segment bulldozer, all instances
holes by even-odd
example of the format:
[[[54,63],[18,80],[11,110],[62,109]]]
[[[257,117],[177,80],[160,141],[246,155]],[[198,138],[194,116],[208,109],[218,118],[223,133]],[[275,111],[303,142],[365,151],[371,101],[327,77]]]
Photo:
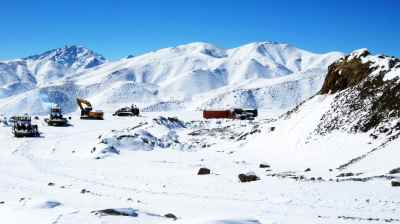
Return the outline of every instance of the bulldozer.
[[[20,116],[16,116],[12,117],[12,122],[13,124],[12,129],[12,133],[13,133],[15,137],[36,137],[40,136],[40,134],[38,130],[38,126],[37,125],[33,125],[31,121],[31,117],[27,115],[22,115]]]
[[[136,105],[132,105],[129,107],[125,107],[117,110],[113,115],[114,116],[139,116],[139,109]]]
[[[101,120],[105,119],[103,118],[104,114],[103,111],[92,111],[93,109],[91,103],[88,101],[83,99],[77,98],[77,103],[81,110],[81,119],[94,120]]]
[[[44,121],[50,126],[67,126],[68,122],[66,118],[64,117],[63,116],[61,109],[58,105],[55,105],[50,108],[50,113],[49,118],[45,118]]]

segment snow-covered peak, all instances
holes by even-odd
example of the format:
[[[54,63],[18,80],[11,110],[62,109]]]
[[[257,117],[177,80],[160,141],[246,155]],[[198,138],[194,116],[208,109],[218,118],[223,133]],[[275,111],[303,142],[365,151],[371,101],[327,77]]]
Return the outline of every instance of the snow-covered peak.
[[[26,58],[22,61],[25,65],[26,69],[34,78],[33,84],[23,88],[18,93],[32,87],[38,88],[36,93],[27,92],[26,96],[22,96],[14,101],[23,102],[28,97],[30,102],[36,101],[38,108],[42,108],[43,102],[55,101],[61,105],[68,101],[68,106],[75,103],[74,98],[78,93],[80,97],[92,98],[92,102],[97,105],[105,105],[127,103],[142,103],[146,106],[164,102],[186,101],[190,103],[199,94],[206,94],[216,90],[231,90],[237,88],[245,83],[262,83],[266,80],[287,76],[306,76],[304,74],[312,74],[315,81],[299,82],[292,83],[301,83],[295,91],[298,96],[293,97],[294,101],[288,100],[281,109],[292,106],[292,102],[298,102],[316,91],[322,82],[318,75],[323,76],[331,63],[341,57],[342,53],[316,54],[300,49],[287,43],[268,42],[255,42],[234,48],[226,49],[208,43],[198,42],[162,49],[145,54],[105,63],[105,59],[101,56],[86,48],[79,46],[68,46]],[[268,98],[261,95],[271,95],[271,99],[281,99],[276,93],[259,91],[255,94],[260,96],[253,100],[252,94],[246,89],[234,92],[234,95],[244,95],[242,105],[266,105],[273,109],[277,106],[266,103]],[[213,102],[224,102],[228,95],[218,95]],[[283,84],[278,93],[288,95],[286,88]],[[14,95],[13,88],[6,88],[7,96]],[[63,88],[68,84],[74,84],[72,89]],[[8,106],[6,111],[14,111],[13,107]],[[196,102],[196,104],[210,105],[206,102]],[[50,97],[45,95],[50,93],[55,95]],[[237,100],[228,100],[234,104]],[[18,78],[12,79],[18,83]],[[303,94],[301,89],[306,89]]]
[[[104,63],[107,61],[102,55],[98,54],[87,48],[81,46],[73,45],[68,46],[47,51],[41,54],[31,56],[24,58],[24,60],[35,61],[49,61],[66,66],[78,68],[91,68]]]
[[[351,60],[355,58],[359,58],[364,57],[370,54],[368,49],[366,48],[360,48],[362,49],[355,50],[349,54],[351,55],[348,56],[348,60]]]
[[[55,81],[68,75],[77,73],[82,72],[87,69],[93,68],[108,61],[102,56],[87,48],[80,46],[72,45],[47,51],[41,54],[30,56],[23,59],[27,64],[28,68],[33,74],[36,78],[38,83],[41,85],[45,84],[46,86],[50,82]]]

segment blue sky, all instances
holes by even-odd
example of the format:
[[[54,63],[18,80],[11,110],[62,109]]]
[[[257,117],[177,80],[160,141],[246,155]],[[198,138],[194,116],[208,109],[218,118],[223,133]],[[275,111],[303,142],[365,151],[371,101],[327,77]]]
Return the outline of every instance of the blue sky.
[[[305,0],[301,1],[235,0],[145,0],[140,1],[128,0],[101,1],[27,0],[1,1],[0,24],[0,60],[23,57],[66,45],[77,44],[90,48],[113,60],[132,54],[137,55],[153,50],[197,41],[208,42],[224,48],[236,47],[246,43],[266,40],[289,43],[301,48],[315,52],[339,51],[348,52],[358,48],[368,47],[372,52],[400,56],[400,1],[394,0],[341,0],[331,1]]]

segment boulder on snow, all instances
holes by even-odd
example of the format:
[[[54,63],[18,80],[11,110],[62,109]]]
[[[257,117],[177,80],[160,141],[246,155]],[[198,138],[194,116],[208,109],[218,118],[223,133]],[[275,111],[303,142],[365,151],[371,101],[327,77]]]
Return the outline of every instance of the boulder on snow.
[[[256,174],[252,172],[250,172],[246,174],[239,174],[238,177],[241,183],[242,182],[247,182],[256,181],[260,179],[257,175],[256,177]]]
[[[391,182],[391,186],[394,187],[400,187],[400,180],[392,180]]]
[[[90,191],[86,189],[82,189],[80,192],[81,194],[90,193]]]
[[[170,213],[168,213],[164,215],[164,217],[174,219],[172,220],[177,220],[177,218],[174,214]]]
[[[260,163],[259,168],[270,168],[270,165],[266,163]]]
[[[203,167],[199,169],[198,174],[199,175],[207,175],[211,173],[210,169]]]

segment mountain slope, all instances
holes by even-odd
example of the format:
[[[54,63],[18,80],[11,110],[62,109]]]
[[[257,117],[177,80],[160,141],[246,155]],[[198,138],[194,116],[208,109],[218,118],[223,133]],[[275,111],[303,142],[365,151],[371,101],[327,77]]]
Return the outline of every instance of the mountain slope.
[[[348,173],[351,179],[356,176],[359,180],[367,180],[371,178],[393,178],[388,172],[399,167],[398,160],[399,153],[397,149],[400,143],[398,137],[400,133],[399,95],[400,65],[400,59],[381,55],[370,55],[367,50],[362,49],[342,58],[330,66],[322,88],[318,94],[302,103],[275,122],[266,124],[264,130],[270,130],[266,127],[276,127],[274,132],[266,132],[253,141],[248,147],[249,150],[254,151],[259,158],[265,158],[274,166],[286,169],[301,171],[309,168],[316,171],[305,174],[308,176],[319,175],[325,178],[348,178],[342,173]],[[260,148],[264,144],[272,147]]]
[[[104,58],[87,49],[73,46],[54,50],[38,55],[25,58],[20,61],[26,71],[24,78],[31,77],[29,85],[11,90],[5,89],[3,94],[5,98],[0,101],[0,111],[4,113],[14,113],[22,108],[31,113],[46,113],[47,99],[56,100],[55,103],[67,106],[66,111],[74,111],[77,107],[68,102],[74,102],[76,96],[88,98],[94,103],[96,108],[102,108],[112,110],[121,105],[134,103],[155,108],[160,108],[154,105],[165,102],[176,102],[186,105],[185,109],[192,109],[208,107],[223,107],[246,106],[264,108],[274,111],[287,109],[307,98],[316,92],[322,84],[322,78],[329,64],[338,59],[343,54],[335,52],[324,54],[315,54],[294,47],[290,45],[270,42],[248,44],[237,48],[229,49],[222,49],[206,43],[194,43],[160,50],[139,56],[126,58],[113,62],[106,62]],[[280,87],[274,87],[273,79],[277,79]],[[52,98],[48,94],[64,96]],[[253,87],[257,83],[265,83],[257,86],[255,91]],[[241,100],[232,100],[237,94]],[[72,85],[72,89],[65,88]],[[20,71],[17,76],[22,76]],[[6,63],[17,63],[13,61]],[[46,90],[51,89],[51,93]]]

